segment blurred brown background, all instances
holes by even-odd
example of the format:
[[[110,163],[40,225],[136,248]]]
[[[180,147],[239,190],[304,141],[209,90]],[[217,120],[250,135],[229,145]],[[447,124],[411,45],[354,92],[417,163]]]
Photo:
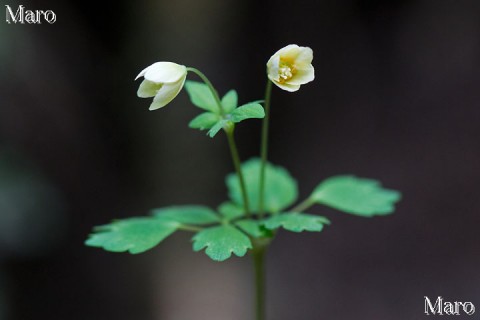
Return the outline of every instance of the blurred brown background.
[[[135,97],[139,82],[132,81],[139,71],[155,61],[165,60],[199,68],[208,75],[222,94],[233,87],[238,90],[241,103],[262,98],[265,84],[265,63],[276,50],[292,42],[313,48],[316,80],[292,94],[273,89],[270,159],[288,168],[300,183],[302,199],[320,180],[335,174],[350,173],[381,180],[386,187],[402,190],[404,197],[393,216],[369,219],[355,217],[318,207],[311,212],[328,216],[334,223],[320,234],[280,233],[268,255],[268,319],[423,319],[424,297],[444,296],[447,301],[470,301],[480,307],[480,203],[480,2],[457,0],[384,1],[376,0],[267,1],[243,0],[107,1],[8,1],[1,4],[54,11],[58,17],[54,25],[10,25],[0,21],[0,319],[98,320],[103,319],[129,320],[252,319],[252,272],[249,259],[234,258],[224,263],[211,262],[204,254],[192,252],[188,234],[176,234],[155,249],[139,256],[109,253],[82,245],[91,227],[114,219],[145,214],[149,208],[175,204],[198,203],[216,207],[225,197],[224,175],[232,171],[224,135],[211,139],[186,127],[189,120],[200,111],[189,104],[185,91],[163,110],[148,112],[149,101]],[[237,129],[243,159],[258,154],[259,121],[248,121]]]

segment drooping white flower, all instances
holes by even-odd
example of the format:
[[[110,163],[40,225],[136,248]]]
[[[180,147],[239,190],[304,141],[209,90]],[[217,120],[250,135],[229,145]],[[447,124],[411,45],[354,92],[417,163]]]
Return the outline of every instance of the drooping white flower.
[[[308,47],[302,47],[291,44],[277,51],[267,62],[267,74],[269,79],[277,86],[284,90],[292,92],[297,91],[301,85],[305,84],[314,80],[314,69],[312,65],[313,55],[312,49]]]
[[[146,98],[155,97],[148,110],[155,110],[163,107],[173,100],[181,90],[185,82],[187,74],[187,69],[185,66],[169,62],[156,62],[139,73],[135,80],[143,76],[144,80],[140,85],[137,92],[137,97]]]

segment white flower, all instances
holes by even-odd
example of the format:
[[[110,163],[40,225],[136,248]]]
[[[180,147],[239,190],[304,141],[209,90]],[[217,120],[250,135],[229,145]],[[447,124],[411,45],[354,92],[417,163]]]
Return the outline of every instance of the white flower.
[[[298,90],[302,84],[305,84],[314,80],[314,69],[312,65],[313,55],[312,49],[308,47],[300,47],[297,45],[289,45],[279,50],[271,57],[267,63],[267,70],[268,78],[276,85],[282,89],[288,91],[293,92]]]
[[[134,79],[136,80],[143,75],[144,79],[140,85],[137,92],[138,97],[145,98],[154,97],[153,101],[148,110],[155,110],[163,107],[173,100],[181,90],[185,82],[187,74],[187,69],[185,66],[176,64],[171,62],[156,62],[139,73],[140,74]]]

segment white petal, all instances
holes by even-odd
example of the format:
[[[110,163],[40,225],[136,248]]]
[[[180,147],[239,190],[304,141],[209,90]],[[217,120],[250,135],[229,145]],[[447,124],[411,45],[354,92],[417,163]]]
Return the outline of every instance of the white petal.
[[[313,51],[311,48],[307,47],[300,47],[301,50],[298,53],[295,59],[295,64],[299,69],[304,68],[311,64],[313,59]]]
[[[293,85],[300,85],[305,84],[314,80],[314,69],[313,67],[310,63],[306,68],[297,70],[296,73],[292,78],[287,81],[288,84]]]
[[[267,68],[268,78],[273,81],[278,81],[280,76],[279,75],[279,71],[280,57],[279,55],[275,55],[271,57],[267,63]]]
[[[134,79],[136,80],[141,77],[144,76],[145,73],[149,67],[148,67],[144,69],[137,75],[138,76]]]
[[[149,110],[155,110],[163,107],[173,100],[178,94],[182,89],[186,79],[186,73],[185,76],[178,81],[174,83],[165,83],[160,89],[157,93],[153,100],[152,104],[150,105]]]
[[[176,82],[182,78],[187,72],[185,66],[176,64],[171,62],[157,62],[148,67],[141,72],[137,77],[137,78],[143,75],[147,80],[158,83],[172,83]]]
[[[284,47],[277,51],[274,55],[278,55],[284,57],[293,57],[297,56],[298,52],[300,48],[298,45],[292,44]]]
[[[300,89],[300,85],[294,85],[286,83],[282,83],[284,84],[274,81],[272,82],[277,86],[282,89],[290,92],[294,92]]]
[[[141,98],[145,98],[154,97],[159,89],[161,88],[162,84],[155,83],[145,79],[146,80],[143,80],[139,87],[137,92],[137,96]]]
[[[280,56],[284,60],[289,61],[300,67],[304,67],[304,66],[312,63],[313,57],[313,50],[308,47],[301,47],[297,45],[289,45],[277,51],[273,56]]]

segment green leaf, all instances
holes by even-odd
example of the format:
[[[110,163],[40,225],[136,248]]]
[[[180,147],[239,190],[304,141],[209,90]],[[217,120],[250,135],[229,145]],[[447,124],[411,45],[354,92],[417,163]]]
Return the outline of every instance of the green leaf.
[[[91,234],[89,239],[84,243],[89,246],[100,247],[108,251],[117,252],[122,252],[127,251],[132,254],[137,254],[148,250],[154,247],[167,237],[177,230],[178,223],[170,221],[163,221],[150,217],[138,217],[115,221],[110,224],[94,228],[95,233]]]
[[[234,219],[240,217],[244,215],[244,210],[243,208],[238,206],[233,203],[229,202],[226,202],[221,204],[218,208],[218,210],[222,216],[223,216],[229,220]]]
[[[368,217],[376,215],[385,215],[393,212],[395,202],[399,201],[401,197],[401,193],[397,191],[382,188],[380,182],[375,180],[358,178],[353,176],[336,176],[328,179],[319,184],[314,190],[310,198],[317,203],[321,204],[352,214]]]
[[[212,227],[198,232],[193,238],[193,251],[199,251],[206,247],[205,253],[213,260],[218,261],[223,261],[229,258],[232,253],[240,257],[244,256],[246,254],[247,250],[253,248],[249,238],[242,232],[230,225],[220,225],[222,226]]]
[[[222,129],[228,125],[230,123],[232,123],[228,120],[223,119],[219,121],[207,132],[207,135],[212,138]]]
[[[191,101],[194,105],[198,107],[215,113],[219,112],[218,108],[217,103],[213,94],[207,85],[203,83],[189,80],[185,82],[185,89],[186,89]]]
[[[219,216],[214,211],[207,207],[201,206],[188,205],[186,206],[174,206],[156,209],[153,209],[151,213],[158,219],[165,221],[174,221],[180,224],[189,224],[204,225],[209,224],[216,223],[220,222]]]
[[[268,237],[272,237],[273,235],[271,231],[266,229],[263,225],[263,222],[258,221],[249,219],[246,219],[235,222],[235,223],[239,228],[251,236],[255,238]]]
[[[236,108],[237,108],[238,102],[238,96],[236,91],[232,89],[233,90],[228,91],[223,97],[221,101],[224,111],[227,114],[231,112]]]
[[[267,163],[265,171],[264,211],[274,213],[279,212],[295,202],[298,196],[298,190],[296,181],[291,176],[286,169]],[[257,158],[253,158],[242,164],[242,171],[244,176],[250,208],[253,213],[258,212],[259,208],[260,169],[261,165],[261,161]],[[230,173],[226,179],[226,183],[229,190],[229,195],[232,201],[239,206],[243,206],[243,199],[238,178],[235,173]]]
[[[210,112],[206,112],[199,115],[192,120],[190,121],[189,126],[190,128],[203,130],[205,129],[209,129],[212,127],[219,121],[220,117],[216,114]]]
[[[320,232],[323,228],[323,224],[330,224],[329,220],[324,217],[314,215],[299,213],[286,213],[272,216],[265,221],[264,224],[267,229],[274,230],[280,227],[293,232],[312,231]]]
[[[237,123],[244,120],[252,118],[263,118],[265,117],[265,113],[263,108],[260,104],[256,103],[249,103],[244,105],[243,105],[234,110],[230,113],[231,120],[236,123]]]

